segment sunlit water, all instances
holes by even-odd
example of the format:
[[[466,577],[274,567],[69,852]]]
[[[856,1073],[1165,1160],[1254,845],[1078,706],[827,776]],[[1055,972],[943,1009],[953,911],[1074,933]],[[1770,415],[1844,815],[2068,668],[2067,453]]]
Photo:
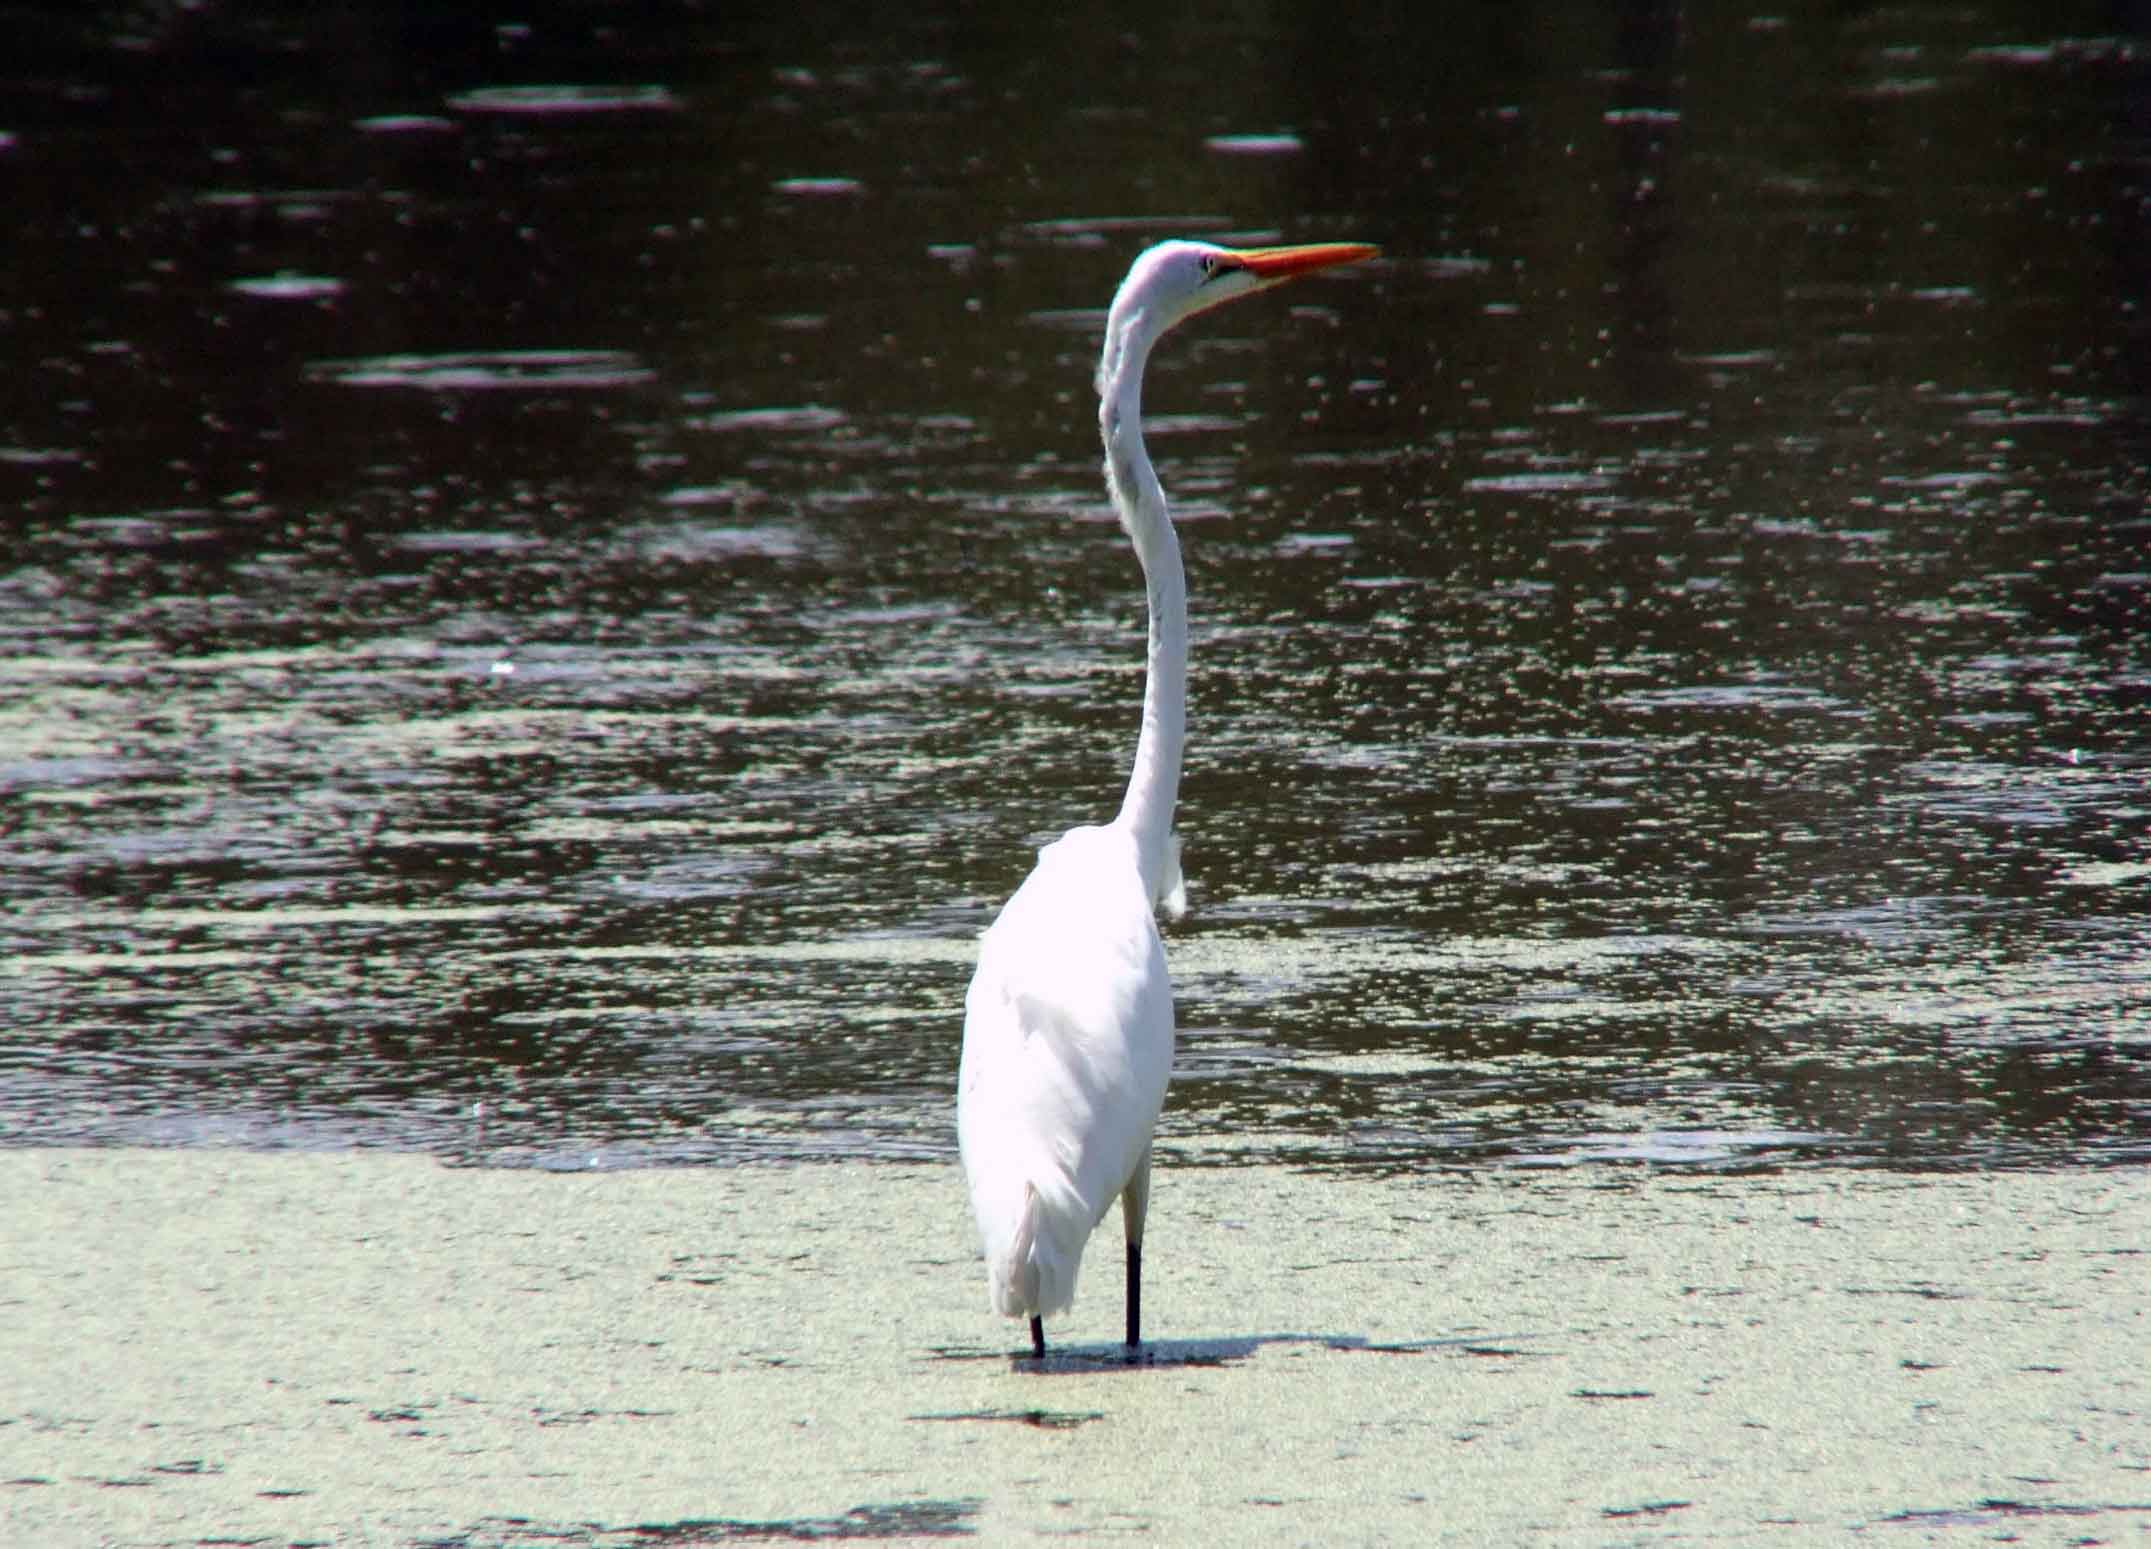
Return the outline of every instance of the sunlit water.
[[[1133,252],[1160,234],[1381,240],[1384,260],[1204,319],[1161,348],[1145,403],[1188,553],[1196,650],[1183,830],[1193,910],[1169,931],[1182,1041],[1161,1144],[1174,1158],[1356,1164],[2035,1164],[2151,1158],[2151,566],[2143,292],[2151,154],[2141,45],[2065,19],[2030,37],[1974,9],[1581,26],[1518,13],[1519,36],[1231,37],[1240,71],[1213,71],[1214,32],[1101,40],[1025,9],[976,38],[920,20],[893,38],[557,23],[383,34],[342,13],[247,25],[192,11],[47,22],[12,66],[0,161],[37,211],[2,258],[0,468],[16,510],[0,540],[0,1138],[63,1141],[400,1146],[544,1166],[817,1155],[944,1156],[971,944],[1047,838],[1116,805],[1140,701],[1141,588],[1098,484],[1090,378],[1104,303]]]

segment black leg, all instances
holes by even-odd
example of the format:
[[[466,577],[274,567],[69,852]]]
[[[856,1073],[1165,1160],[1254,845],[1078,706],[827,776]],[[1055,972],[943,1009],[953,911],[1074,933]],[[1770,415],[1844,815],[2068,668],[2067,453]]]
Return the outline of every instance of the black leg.
[[[1139,1346],[1141,1263],[1141,1245],[1131,1240],[1127,1245],[1126,1303],[1126,1344],[1131,1350]]]
[[[1045,1354],[1045,1345],[1041,1317],[1033,1316],[1029,1322],[1034,1358],[1044,1359]]]

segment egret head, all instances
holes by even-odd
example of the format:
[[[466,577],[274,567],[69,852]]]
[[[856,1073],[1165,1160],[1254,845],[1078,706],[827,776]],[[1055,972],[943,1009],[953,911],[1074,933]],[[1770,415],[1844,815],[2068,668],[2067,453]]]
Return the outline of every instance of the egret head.
[[[1106,357],[1100,368],[1101,391],[1112,366],[1129,344],[1139,341],[1142,351],[1161,334],[1187,318],[1222,303],[1328,267],[1372,257],[1379,249],[1363,243],[1329,243],[1239,250],[1198,241],[1174,240],[1156,245],[1139,255],[1115,296],[1108,318]]]

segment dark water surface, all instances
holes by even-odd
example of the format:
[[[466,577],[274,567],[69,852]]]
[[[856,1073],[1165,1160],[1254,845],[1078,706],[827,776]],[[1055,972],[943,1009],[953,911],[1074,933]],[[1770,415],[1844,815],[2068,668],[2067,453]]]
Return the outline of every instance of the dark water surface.
[[[2151,408],[2151,54],[2126,7],[2012,6],[1450,7],[1355,30],[1321,7],[1234,7],[1180,21],[1039,7],[917,8],[892,32],[808,4],[745,23],[717,8],[538,5],[481,25],[425,6],[5,8],[0,427],[0,1136],[6,1140],[395,1146],[542,1164],[952,1152],[952,1090],[971,943],[1052,833],[1111,813],[1135,736],[1143,597],[1100,490],[1090,378],[1105,301],[1133,253],[1159,235],[1382,241],[1384,259],[1191,324],[1152,364],[1152,445],[1182,524],[1196,624],[1191,755],[1181,814],[1193,911],[1168,933],[1184,1033],[1163,1142],[1171,1155],[1411,1167],[1441,1162],[2046,1164],[2151,1159]]]

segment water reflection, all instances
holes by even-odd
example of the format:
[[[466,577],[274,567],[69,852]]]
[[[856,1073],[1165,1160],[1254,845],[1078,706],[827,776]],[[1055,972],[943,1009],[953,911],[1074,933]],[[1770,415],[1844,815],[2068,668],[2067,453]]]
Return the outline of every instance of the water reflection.
[[[1089,385],[1102,304],[1132,251],[1163,232],[1380,237],[1381,270],[1179,336],[1153,366],[1154,446],[1183,524],[1195,616],[1194,737],[1183,814],[1194,912],[1170,933],[1185,1034],[1163,1142],[1185,1160],[1267,1155],[1326,1165],[2103,1162],[2151,1153],[2144,717],[2151,639],[2142,380],[2145,135],[2138,45],[2084,22],[2038,38],[1980,9],[1719,20],[1634,11],[1620,27],[1567,11],[1320,44],[1282,15],[1239,35],[1247,71],[1209,69],[1204,30],[1100,37],[1050,16],[865,39],[794,23],[367,27],[355,15],[47,17],[9,68],[23,112],[0,146],[37,209],[10,248],[0,466],[20,513],[0,533],[0,935],[7,942],[0,1117],[7,1139],[405,1145],[537,1163],[945,1152],[969,944],[1044,839],[1116,801],[1140,692],[1140,593],[1099,494]],[[361,66],[241,76],[265,57]]]

